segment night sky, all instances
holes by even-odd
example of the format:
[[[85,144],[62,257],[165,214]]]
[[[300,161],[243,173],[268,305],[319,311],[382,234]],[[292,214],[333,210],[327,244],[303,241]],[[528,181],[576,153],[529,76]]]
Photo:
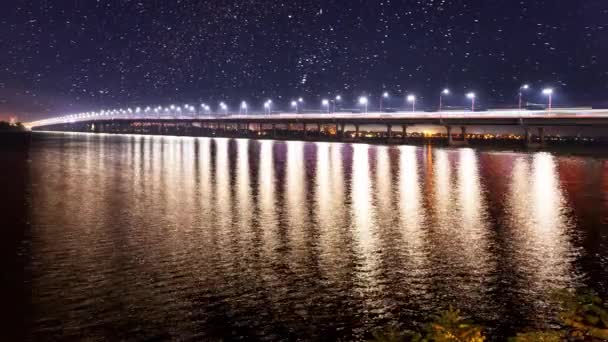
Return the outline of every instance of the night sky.
[[[556,89],[555,103],[566,105],[599,104],[608,101],[608,0],[428,0],[424,1],[320,0],[281,1],[261,0],[168,1],[8,0],[0,3],[0,119],[8,114],[18,114],[23,121],[73,112],[140,105],[207,102],[214,105],[222,99],[234,108],[244,98],[257,108],[268,97],[280,105],[297,96],[304,96],[310,107],[316,106],[321,97],[341,93],[349,103],[364,92],[376,97],[385,89],[394,94],[391,106],[402,105],[404,93],[416,92],[421,106],[436,106],[438,92],[447,85],[454,93],[450,100],[454,106],[466,102],[463,94],[468,90],[477,91],[479,103],[486,106],[515,105],[518,86],[529,82],[534,88],[526,100],[540,103],[539,88],[550,85]]]

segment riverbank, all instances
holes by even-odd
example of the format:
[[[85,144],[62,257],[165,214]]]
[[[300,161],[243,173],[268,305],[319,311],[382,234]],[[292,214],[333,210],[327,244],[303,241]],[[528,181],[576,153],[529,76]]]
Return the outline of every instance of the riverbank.
[[[29,146],[31,139],[32,134],[28,131],[0,131],[0,148],[23,148]]]

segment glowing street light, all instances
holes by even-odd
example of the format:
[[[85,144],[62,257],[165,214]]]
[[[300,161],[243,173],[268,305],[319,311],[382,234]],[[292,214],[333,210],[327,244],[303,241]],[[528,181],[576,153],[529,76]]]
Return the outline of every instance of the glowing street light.
[[[546,96],[548,96],[548,109],[551,110],[552,108],[552,99],[553,89],[551,88],[546,88],[542,90],[542,94]]]
[[[383,92],[382,96],[380,98],[380,112],[384,111],[383,110],[383,99],[388,99],[389,97],[389,93],[387,92]]]
[[[298,101],[293,100],[292,102],[291,100],[291,107],[294,108],[295,112],[298,113]]]
[[[225,115],[229,114],[228,113],[228,107],[224,102],[220,102],[220,109],[223,110]]]
[[[528,84],[523,84],[519,89],[519,94],[518,109],[521,110],[522,108],[522,100],[523,92],[529,89],[530,88]]]
[[[331,102],[335,103],[334,104],[334,112],[338,111],[337,110],[337,106],[338,102],[341,102],[342,100],[342,99],[341,95],[337,95],[336,97],[335,95],[335,100]]]
[[[248,114],[248,106],[246,102],[244,101],[242,101],[241,106],[241,108],[240,106],[242,112],[246,115]]]
[[[358,99],[360,105],[364,106],[365,110],[364,113],[367,114],[368,110],[368,98],[364,96],[359,97],[359,101]]]
[[[474,112],[475,110],[475,102],[476,94],[474,92],[470,92],[466,94],[466,97],[471,100],[471,111]]]
[[[321,103],[322,103],[322,106],[327,108],[327,112],[329,115],[330,111],[329,104],[329,100],[325,99],[323,99]]]
[[[407,96],[407,102],[412,104],[412,112],[415,112],[415,110],[416,96],[412,94],[411,94]]]
[[[444,89],[443,89],[439,96],[439,112],[441,112],[443,107],[443,96],[451,95],[450,94],[450,90],[446,88]]]
[[[267,112],[268,116],[269,115],[271,114],[271,110],[272,100],[268,99],[270,100],[268,100],[264,103],[264,107]]]

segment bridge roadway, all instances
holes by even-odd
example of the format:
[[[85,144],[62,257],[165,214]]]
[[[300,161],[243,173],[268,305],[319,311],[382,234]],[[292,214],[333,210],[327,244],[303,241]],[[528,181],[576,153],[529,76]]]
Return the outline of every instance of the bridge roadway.
[[[466,126],[518,126],[524,129],[526,143],[531,144],[532,129],[536,129],[539,144],[544,144],[544,127],[608,127],[608,110],[596,110],[583,108],[534,111],[521,110],[495,110],[479,112],[462,111],[436,112],[406,112],[384,113],[379,112],[359,113],[318,113],[308,114],[284,113],[237,115],[212,115],[183,117],[135,117],[131,116],[113,117],[95,115],[89,116],[85,115],[68,119],[51,119],[25,124],[34,130],[41,130],[122,133],[138,133],[196,135],[215,134],[228,130],[246,133],[269,130],[272,138],[277,136],[277,126],[284,125],[287,131],[301,131],[305,138],[313,126],[320,132],[322,126],[335,125],[337,138],[344,138],[345,125],[354,126],[354,138],[359,137],[359,127],[365,125],[384,125],[387,129],[387,137],[391,139],[394,126],[401,127],[401,137],[407,137],[407,126],[424,125],[445,126],[449,145],[464,143],[453,140],[453,128],[457,127],[462,130],[457,134],[462,137],[466,144]]]

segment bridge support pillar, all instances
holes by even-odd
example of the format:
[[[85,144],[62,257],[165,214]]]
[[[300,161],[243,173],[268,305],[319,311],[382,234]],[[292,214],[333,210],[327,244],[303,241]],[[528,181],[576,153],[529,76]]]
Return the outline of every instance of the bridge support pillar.
[[[389,124],[387,126],[387,140],[390,144],[390,142],[392,139],[392,126],[393,125]]]
[[[539,126],[538,131],[539,140],[541,147],[545,146],[545,140],[544,127],[540,127]]]
[[[305,123],[302,124],[303,130],[303,135],[304,139],[306,139],[308,135],[308,131],[307,124]]]
[[[407,138],[407,125],[402,125],[402,140],[406,140]]]
[[[447,136],[447,141],[449,146],[452,146],[453,144],[452,131],[452,127],[450,126],[446,126]]]
[[[339,129],[339,133],[338,136],[340,140],[343,140],[344,139],[345,123],[344,125],[343,123],[338,125]]]
[[[276,133],[276,124],[272,124],[272,137],[275,138],[276,138],[277,134]]]
[[[355,139],[356,141],[359,137],[360,129],[360,125],[358,124],[353,125],[355,126]]]
[[[466,126],[461,126],[462,144],[464,145],[468,145],[467,133]]]

